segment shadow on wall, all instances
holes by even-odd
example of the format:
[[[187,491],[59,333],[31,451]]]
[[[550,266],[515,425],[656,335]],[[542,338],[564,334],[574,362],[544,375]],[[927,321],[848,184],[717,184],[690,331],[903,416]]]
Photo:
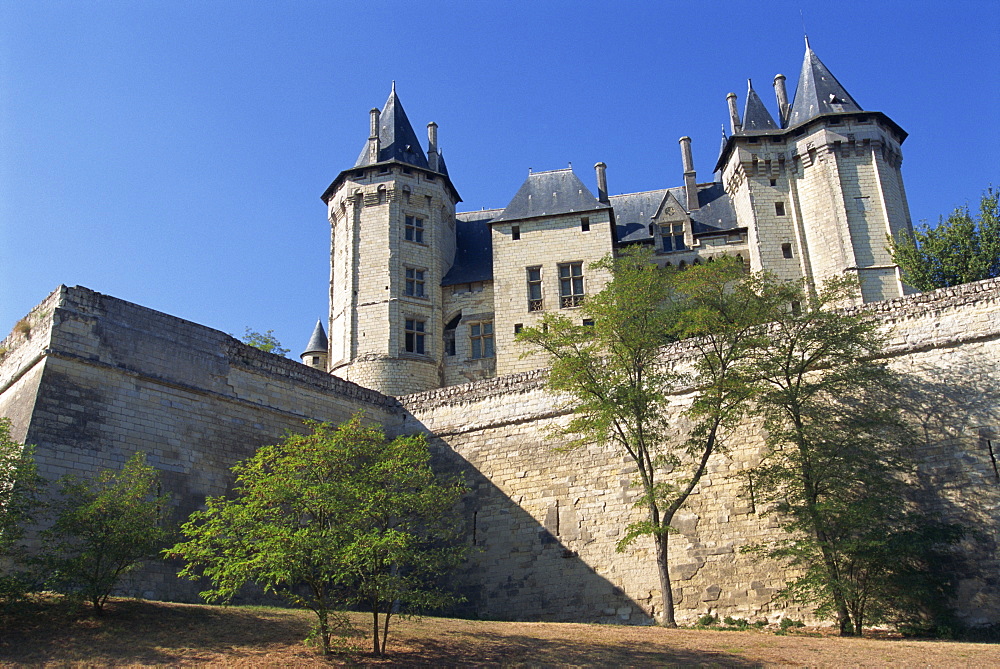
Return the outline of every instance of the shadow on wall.
[[[448,584],[466,598],[466,602],[449,613],[457,616],[499,620],[564,621],[647,625],[655,622],[648,614],[649,607],[640,605],[617,586],[599,574],[562,541],[560,534],[573,536],[576,545],[589,539],[571,507],[560,510],[557,504],[548,508],[541,523],[441,439],[430,437],[435,467],[447,473],[461,473],[470,490],[463,501],[462,518],[467,539],[475,548],[466,565]]]
[[[924,510],[945,521],[959,523],[967,530],[966,537],[959,545],[951,565],[958,577],[957,597],[964,624],[972,626],[987,625],[1000,619],[1000,468],[1000,373],[986,365],[973,368],[936,365],[932,374],[909,374],[905,376],[904,409],[912,422],[920,431],[922,446],[918,458],[920,465],[916,474],[917,502]]]

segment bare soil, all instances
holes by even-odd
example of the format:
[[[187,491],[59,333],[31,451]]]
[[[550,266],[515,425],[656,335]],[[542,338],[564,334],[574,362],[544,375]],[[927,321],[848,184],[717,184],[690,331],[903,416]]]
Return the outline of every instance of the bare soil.
[[[122,600],[112,601],[105,615],[96,619],[88,611],[76,612],[51,599],[35,603],[17,615],[4,618],[0,636],[0,662],[5,666],[71,667],[114,666],[317,667],[335,665],[370,666],[644,666],[781,667],[887,666],[926,667],[931,666],[1000,667],[1000,645],[884,638],[838,638],[830,630],[806,628],[778,636],[773,630],[725,631],[554,623],[512,623],[433,618],[392,621],[387,659],[374,658],[370,653],[368,616],[351,614],[357,635],[345,641],[349,646],[328,660],[321,657],[315,647],[303,643],[313,619],[310,612],[261,607],[222,607]]]

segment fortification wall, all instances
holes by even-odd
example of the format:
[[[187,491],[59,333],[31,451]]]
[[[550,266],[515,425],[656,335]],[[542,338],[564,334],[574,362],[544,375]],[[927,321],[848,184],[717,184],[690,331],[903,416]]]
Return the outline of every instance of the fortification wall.
[[[634,466],[628,457],[593,446],[566,451],[550,431],[568,418],[568,402],[545,392],[543,372],[529,372],[400,398],[408,413],[402,431],[427,430],[442,457],[453,456],[453,466],[465,471],[475,487],[464,513],[469,532],[479,549],[461,582],[478,615],[501,618],[644,622],[659,613],[659,585],[652,563],[652,542],[642,540],[622,554],[615,550],[625,525],[642,516],[635,507]],[[866,306],[880,316],[889,338],[888,355],[893,367],[907,375],[907,411],[925,435],[918,481],[927,507],[978,532],[961,546],[968,559],[956,604],[967,623],[1000,622],[1000,479],[994,458],[1000,437],[1000,281],[995,280]],[[807,611],[773,604],[772,597],[787,579],[782,565],[739,552],[744,545],[776,538],[776,519],[763,514],[746,487],[746,470],[759,462],[762,444],[761,426],[749,422],[725,437],[727,452],[713,455],[706,477],[674,523],[678,533],[671,535],[671,562],[679,621],[690,621],[707,612],[744,617],[807,617]],[[679,431],[685,427],[677,415],[692,400],[688,390],[676,393],[672,413]],[[689,364],[688,352],[682,344],[668,351],[674,365]]]
[[[0,398],[1,413],[13,419],[16,438],[35,445],[40,472],[50,480],[69,473],[88,477],[101,468],[117,468],[136,451],[146,452],[149,462],[162,472],[162,483],[182,519],[201,505],[207,495],[223,495],[233,481],[228,469],[266,443],[275,443],[286,431],[302,431],[304,419],[340,422],[362,409],[372,422],[393,423],[397,414],[395,400],[295,362],[254,349],[221,332],[82,288],[60,288],[33,312],[38,322],[27,339],[0,364],[0,377],[9,383]],[[198,588],[173,578],[173,567],[160,566],[138,577],[138,591],[151,598],[195,599]]]

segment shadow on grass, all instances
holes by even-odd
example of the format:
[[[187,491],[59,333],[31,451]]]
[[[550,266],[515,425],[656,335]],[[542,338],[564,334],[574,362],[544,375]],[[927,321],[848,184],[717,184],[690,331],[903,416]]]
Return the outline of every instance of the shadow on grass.
[[[529,636],[482,631],[478,632],[452,632],[439,639],[409,640],[407,652],[390,657],[393,666],[467,665],[494,664],[506,666],[528,665],[539,666],[695,666],[756,667],[760,665],[737,655],[722,652],[693,650],[684,648],[644,648],[642,642],[623,642],[613,643],[583,639],[546,639]]]
[[[52,600],[26,605],[17,615],[6,618],[0,633],[0,661],[20,664],[65,663],[81,662],[90,665],[159,665],[216,660],[215,654],[222,653],[233,659],[266,653],[269,647],[295,645],[309,634],[310,619],[300,612],[275,609],[259,609],[166,605],[153,602],[121,600],[110,602],[103,616],[94,617],[89,608],[75,610]]]

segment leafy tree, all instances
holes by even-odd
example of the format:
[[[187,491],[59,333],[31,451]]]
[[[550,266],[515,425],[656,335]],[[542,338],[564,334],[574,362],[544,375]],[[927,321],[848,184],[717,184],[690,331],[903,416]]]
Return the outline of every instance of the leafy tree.
[[[637,536],[652,535],[662,596],[663,625],[676,626],[668,560],[670,524],[704,474],[710,457],[720,445],[721,432],[738,418],[748,394],[743,372],[753,347],[760,344],[761,324],[785,293],[780,285],[746,276],[737,260],[693,267],[685,272],[674,272],[656,267],[648,250],[627,249],[619,257],[602,259],[594,267],[610,271],[612,279],[602,291],[586,300],[581,310],[594,325],[575,325],[565,314],[545,314],[539,326],[522,330],[518,337],[550,354],[549,388],[569,394],[574,399],[574,415],[562,433],[571,437],[569,448],[596,441],[628,455],[636,465],[641,493],[636,505],[647,511],[647,519],[628,526],[618,548],[623,551]],[[672,436],[667,420],[669,394],[683,382],[693,382],[700,391],[689,413],[696,423],[686,440]],[[670,341],[692,336],[692,347],[698,354],[694,379],[686,378],[661,364],[662,346]]]
[[[104,469],[92,480],[71,476],[62,477],[58,483],[58,496],[53,505],[55,519],[51,528],[45,531],[45,552],[42,561],[50,573],[48,585],[57,591],[91,603],[96,615],[101,615],[111,593],[125,574],[138,568],[143,561],[155,557],[166,542],[170,534],[165,525],[168,513],[168,495],[160,493],[157,471],[146,463],[145,454],[137,452],[117,471]]]
[[[902,269],[904,281],[919,290],[925,291],[1000,276],[1000,211],[998,207],[998,193],[989,188],[982,196],[979,217],[973,216],[968,206],[957,208],[946,220],[942,220],[933,228],[925,224],[910,232],[905,231],[890,242],[893,259]]]
[[[466,488],[458,479],[436,477],[430,466],[430,453],[423,435],[403,436],[387,441],[380,427],[364,425],[359,414],[340,426],[311,422],[309,435],[289,435],[282,443],[261,448],[253,457],[233,467],[237,482],[232,498],[208,498],[206,510],[194,513],[181,529],[187,540],[166,551],[188,561],[180,575],[195,579],[204,574],[213,586],[201,594],[209,601],[228,601],[245,584],[251,581],[299,606],[309,608],[317,614],[316,632],[325,654],[330,653],[337,607],[358,605],[373,613],[373,654],[384,655],[390,617],[446,605],[457,600],[435,585],[436,578],[463,560],[467,548],[455,542],[453,509]]]
[[[860,635],[864,624],[888,619],[898,611],[902,582],[915,583],[918,572],[928,585],[935,580],[922,566],[939,541],[957,541],[956,529],[941,525],[937,536],[917,531],[933,524],[909,508],[904,476],[913,464],[906,458],[913,439],[892,398],[900,393],[898,379],[879,359],[883,344],[874,319],[864,311],[837,311],[832,308],[856,294],[855,282],[835,279],[811,294],[799,297],[809,307],[800,313],[785,312],[770,326],[766,346],[760,347],[756,362],[755,411],[763,417],[767,433],[765,458],[753,473],[755,490],[770,504],[790,538],[754,549],[766,555],[786,560],[803,574],[789,583],[784,594],[791,599],[816,603],[818,615],[835,615],[842,636]]]
[[[0,602],[11,603],[18,600],[32,587],[27,548],[23,543],[26,528],[36,517],[42,506],[39,496],[44,487],[44,481],[38,475],[31,447],[23,445],[13,440],[10,434],[11,423],[8,418],[0,417]]]
[[[281,344],[274,335],[274,331],[271,330],[261,333],[247,327],[241,340],[245,343],[264,352],[270,353],[284,357],[289,353],[290,349],[282,347]]]

